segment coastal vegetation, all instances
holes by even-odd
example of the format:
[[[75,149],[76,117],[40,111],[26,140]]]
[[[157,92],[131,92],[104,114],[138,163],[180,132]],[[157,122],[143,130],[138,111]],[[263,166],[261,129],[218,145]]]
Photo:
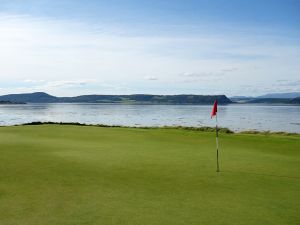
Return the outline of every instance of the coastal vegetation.
[[[19,102],[15,102],[4,100],[6,101],[0,101],[0,105],[14,104],[24,104],[26,103]]]

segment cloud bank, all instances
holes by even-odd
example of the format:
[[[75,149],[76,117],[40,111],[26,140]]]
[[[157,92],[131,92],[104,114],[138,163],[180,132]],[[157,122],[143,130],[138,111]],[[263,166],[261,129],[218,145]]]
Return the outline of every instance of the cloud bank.
[[[300,91],[300,83],[295,81],[299,75],[300,44],[296,41],[287,40],[283,37],[272,38],[269,34],[242,34],[238,31],[229,33],[208,32],[199,28],[200,32],[187,33],[188,27],[184,27],[182,33],[177,31],[175,35],[162,34],[158,31],[150,34],[141,29],[119,24],[87,24],[72,20],[61,20],[50,18],[40,18],[24,15],[0,14],[0,74],[1,84],[0,94],[14,93],[19,92],[44,91],[57,95],[76,95],[89,93],[108,94],[125,94],[138,93],[171,94],[189,93],[202,94],[213,94],[224,93],[228,95],[244,94],[248,95],[252,93],[253,89],[245,89],[242,85],[248,85],[256,88],[257,94],[263,94],[267,90],[273,90],[271,85],[281,78],[289,79],[293,83],[285,83],[285,89]],[[278,83],[277,88],[284,86]]]

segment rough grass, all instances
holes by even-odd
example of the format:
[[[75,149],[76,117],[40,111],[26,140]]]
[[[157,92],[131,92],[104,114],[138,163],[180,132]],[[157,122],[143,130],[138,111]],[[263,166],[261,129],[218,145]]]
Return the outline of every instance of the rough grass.
[[[34,125],[66,125],[85,126],[104,127],[108,127],[112,128],[113,127],[124,128],[153,129],[162,129],[160,128],[169,129],[177,129],[188,130],[199,131],[212,132],[216,132],[216,128],[214,127],[209,127],[205,126],[199,127],[177,126],[168,126],[154,127],[148,126],[144,127],[140,126],[137,127],[133,126],[111,125],[99,124],[88,124],[76,122],[47,122],[35,121],[37,122],[23,123],[25,124],[15,125],[18,126],[22,126],[27,125],[25,126]],[[245,131],[238,132],[236,133],[245,134],[252,134],[273,135],[285,135],[290,136],[288,135],[299,136],[300,138],[300,133],[280,132],[265,131],[251,130],[247,130]],[[224,133],[231,134],[235,133],[235,132],[225,127],[219,127],[218,130],[219,133]]]
[[[213,132],[177,129],[148,129],[63,125],[39,125],[35,126],[0,127],[0,224],[7,225],[23,224],[28,225],[73,225],[77,224],[130,225],[175,225],[184,224],[235,225],[272,224],[276,225],[299,224],[300,218],[300,137],[296,135],[283,136],[283,135],[232,134],[220,133],[221,157],[221,173],[215,173],[215,137]]]
[[[43,122],[37,121],[35,122],[26,123],[19,125],[15,125],[18,126],[22,126],[41,125],[66,125],[85,126],[102,127],[117,128],[128,128],[147,129],[162,129],[160,128],[169,129],[181,129],[185,130],[202,131],[215,132],[217,128],[213,127],[205,127],[207,126],[199,127],[177,126],[168,126],[154,127],[148,126],[144,127],[140,126],[136,127],[137,126],[129,126],[115,125],[95,124],[88,124],[76,122]],[[234,133],[234,132],[227,128],[219,127],[218,130],[221,133]],[[252,133],[256,133],[258,132],[252,131],[249,132]]]

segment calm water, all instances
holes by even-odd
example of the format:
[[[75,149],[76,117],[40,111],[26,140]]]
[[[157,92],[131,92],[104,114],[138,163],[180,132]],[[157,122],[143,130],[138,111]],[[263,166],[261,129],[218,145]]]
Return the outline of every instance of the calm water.
[[[175,125],[200,127],[201,126],[214,126],[216,121],[210,119],[211,106],[187,105],[117,105],[95,104],[37,104],[15,105],[0,105],[0,125],[13,125],[37,121],[70,122],[77,122],[91,124],[123,125],[130,126],[171,126]],[[300,106],[284,105],[235,105],[219,106],[219,125],[236,131],[247,130],[264,130],[294,132],[300,133]]]

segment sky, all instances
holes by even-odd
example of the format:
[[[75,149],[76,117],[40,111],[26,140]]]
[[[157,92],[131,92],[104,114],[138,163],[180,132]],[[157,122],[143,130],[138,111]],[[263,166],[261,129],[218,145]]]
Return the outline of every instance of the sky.
[[[153,0],[144,1],[134,0],[112,0],[108,1],[92,0],[0,0],[0,95],[15,93],[27,93],[41,91],[57,96],[74,96],[88,94],[223,94],[229,96],[257,96],[267,93],[296,92],[300,90],[300,0],[251,0],[247,1],[235,0],[175,0],[171,1]]]

